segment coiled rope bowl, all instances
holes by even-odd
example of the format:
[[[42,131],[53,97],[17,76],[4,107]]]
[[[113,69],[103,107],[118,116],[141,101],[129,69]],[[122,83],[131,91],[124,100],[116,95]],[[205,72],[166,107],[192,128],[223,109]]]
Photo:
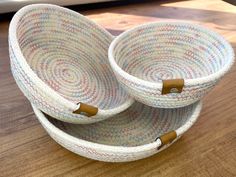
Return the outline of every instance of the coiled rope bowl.
[[[54,140],[67,149],[75,153],[85,157],[101,161],[114,162],[121,162],[132,161],[148,157],[155,154],[169,146],[186,132],[194,123],[197,119],[201,110],[201,102],[197,102],[186,107],[173,109],[164,109],[149,107],[140,103],[136,102],[125,111],[113,117],[98,123],[83,125],[66,123],[52,118],[46,115],[34,106],[33,107],[35,113],[38,119],[47,132]]]
[[[31,103],[51,116],[66,122],[77,123],[91,123],[103,120],[120,112],[126,109],[133,103],[133,99],[131,99],[114,78],[115,77],[110,67],[107,54],[108,48],[114,37],[104,29],[99,26],[85,17],[73,11],[58,6],[46,4],[38,4],[24,7],[15,14],[10,24],[9,33],[9,45],[12,73],[19,87]]]
[[[134,28],[123,33],[114,39],[109,48],[109,60],[112,67],[118,80],[129,93],[133,97],[138,101],[150,106],[164,108],[171,108],[182,107],[193,103],[200,99],[216,85],[216,84],[232,66],[234,59],[234,53],[232,48],[226,40],[218,34],[210,30],[198,25],[186,22],[157,22],[155,23],[145,24]]]

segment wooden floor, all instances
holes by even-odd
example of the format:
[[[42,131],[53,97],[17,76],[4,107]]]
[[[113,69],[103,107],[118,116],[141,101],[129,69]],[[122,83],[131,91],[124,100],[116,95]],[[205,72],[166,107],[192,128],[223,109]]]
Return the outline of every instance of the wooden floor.
[[[181,139],[168,149],[152,157],[134,162],[126,163],[107,163],[95,161],[78,156],[61,147],[50,138],[38,122],[29,103],[17,87],[12,77],[9,66],[8,47],[7,39],[9,20],[3,20],[0,14],[0,176],[4,177],[25,176],[35,177],[38,176],[70,176],[93,177],[97,176],[120,177],[152,176],[187,177],[197,176],[206,177],[210,176],[215,177],[236,177],[236,68],[235,64],[230,72],[209,95],[204,98],[204,108],[198,121]],[[74,8],[108,29],[113,34],[118,34],[127,29],[140,24],[153,21],[174,20],[188,20],[208,27],[216,31],[225,37],[233,46],[236,50],[236,7],[225,2],[217,0],[175,1],[153,1],[155,0],[143,3],[130,3],[125,5],[117,4],[114,6],[97,9],[87,10],[84,8]]]

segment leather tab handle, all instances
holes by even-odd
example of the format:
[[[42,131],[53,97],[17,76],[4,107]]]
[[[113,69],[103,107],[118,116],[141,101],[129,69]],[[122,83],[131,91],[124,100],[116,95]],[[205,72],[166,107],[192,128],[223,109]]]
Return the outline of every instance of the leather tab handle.
[[[184,79],[173,79],[169,80],[163,80],[162,83],[163,81],[162,95],[172,93],[181,93],[183,89],[184,83]]]
[[[78,109],[74,111],[72,111],[74,112],[72,113],[85,115],[89,117],[96,115],[98,111],[98,108],[90,105],[79,102],[78,105],[80,105],[79,109]]]
[[[168,144],[172,142],[173,140],[177,138],[177,135],[175,131],[173,131],[175,130],[171,131],[157,138],[158,139],[160,139],[162,144],[160,144],[162,145],[158,147],[158,150],[163,147],[163,146]]]

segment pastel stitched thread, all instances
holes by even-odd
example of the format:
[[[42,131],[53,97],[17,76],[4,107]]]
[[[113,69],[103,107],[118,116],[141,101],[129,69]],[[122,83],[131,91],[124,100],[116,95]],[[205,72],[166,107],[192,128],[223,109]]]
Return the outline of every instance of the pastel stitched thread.
[[[14,16],[10,24],[9,31],[9,48],[12,72],[18,86],[30,102],[46,113],[57,119],[68,122],[83,124],[91,123],[103,120],[121,112],[128,108],[134,101],[119,84],[116,80],[109,64],[107,53],[108,48],[114,37],[104,29],[82,15],[71,10],[54,5],[44,4],[28,5],[18,11]],[[90,117],[80,114],[72,113],[78,108],[77,103],[80,102],[99,108],[97,114]]]
[[[137,102],[135,102],[132,106],[125,111],[106,120],[92,124],[83,125],[66,123],[52,118],[44,114],[34,106],[33,107],[35,114],[42,125],[53,139],[67,149],[79,155],[96,160],[110,162],[123,162],[132,161],[145,158],[155,154],[168,147],[184,134],[196,121],[201,111],[202,103],[198,102],[182,108],[170,109],[163,109],[150,107]],[[177,137],[176,137],[167,143],[160,139],[160,138],[173,131],[176,133]]]
[[[179,21],[173,22],[157,22],[145,24],[126,31],[121,34],[113,40],[109,48],[109,60],[113,70],[117,79],[126,91],[134,98],[138,101],[150,106],[164,108],[175,108],[189,105],[203,98],[229,70],[233,64],[234,60],[234,53],[232,47],[223,37],[207,28],[192,23]],[[172,93],[162,94],[163,85],[162,80],[183,79],[184,83],[183,89],[177,93],[177,89],[172,89]]]

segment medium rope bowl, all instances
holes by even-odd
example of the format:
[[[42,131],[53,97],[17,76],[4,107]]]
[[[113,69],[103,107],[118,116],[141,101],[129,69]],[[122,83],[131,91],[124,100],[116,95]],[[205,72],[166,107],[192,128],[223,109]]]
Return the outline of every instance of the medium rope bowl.
[[[126,109],[133,103],[133,99],[131,99],[114,78],[115,77],[110,67],[107,54],[108,48],[114,37],[104,29],[99,26],[85,17],[73,11],[58,6],[46,4],[28,5],[18,11],[13,18],[10,24],[9,33],[9,46],[12,72],[18,86],[29,100],[38,108],[50,115],[63,121],[83,124],[97,122],[119,113]]]
[[[184,22],[159,22],[142,25],[127,31],[118,36],[111,44],[109,48],[109,60],[112,67],[118,80],[121,84],[129,93],[133,97],[138,101],[150,106],[165,108],[173,108],[182,107],[193,103],[200,99],[211,90],[230,68],[233,64],[234,58],[234,53],[232,48],[226,40],[218,34],[201,26],[195,24]]]
[[[168,147],[179,138],[192,126],[199,116],[201,109],[201,102],[197,102],[184,108],[167,109],[155,108],[144,105],[137,102],[125,111],[109,119],[97,123],[85,125],[73,124],[59,121],[48,116],[33,106],[33,109],[38,119],[47,132],[54,140],[67,149],[79,155],[96,160],[110,162],[123,162],[132,161],[148,157],[155,154]]]

